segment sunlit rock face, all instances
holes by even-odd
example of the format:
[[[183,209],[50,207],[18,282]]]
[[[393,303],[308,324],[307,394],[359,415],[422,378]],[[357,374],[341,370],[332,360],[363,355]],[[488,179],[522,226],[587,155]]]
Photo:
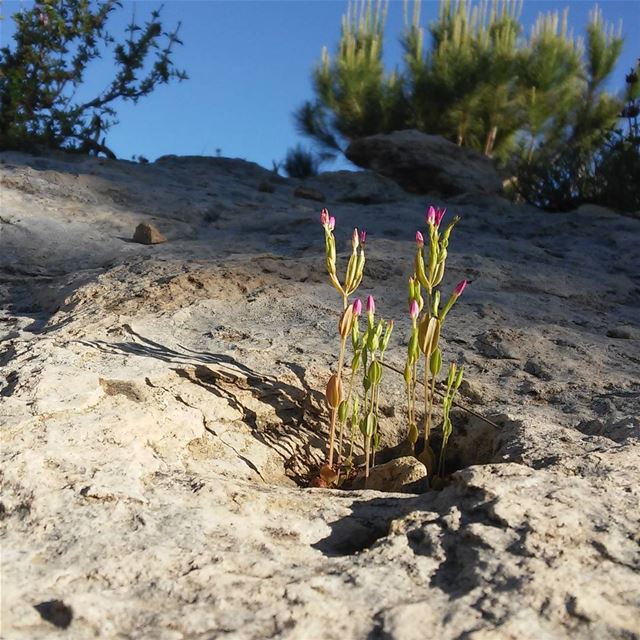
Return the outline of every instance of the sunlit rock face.
[[[363,295],[375,294],[379,314],[397,320],[387,362],[402,369],[409,330],[406,284],[412,269],[415,230],[424,228],[425,197],[403,193],[383,178],[337,174],[308,183],[326,196],[323,203],[293,196],[299,185],[242,160],[168,157],[150,165],[62,155],[39,157],[0,153],[0,425],[2,429],[2,635],[14,639],[114,637],[161,638],[427,638],[632,638],[640,634],[639,470],[640,361],[638,276],[640,221],[600,209],[550,215],[489,195],[432,202],[462,217],[451,242],[445,291],[464,277],[471,281],[443,330],[443,360],[464,363],[466,374],[460,401],[495,425],[461,411],[454,413],[446,488],[417,495],[304,488],[324,458],[328,413],[322,396],[338,347],[336,325],[340,301],[326,279],[319,208],[325,205],[337,219],[336,236],[344,258],[353,226],[368,229]],[[407,435],[403,380],[385,371],[381,409],[382,447],[395,447]],[[151,223],[169,241],[151,246],[130,241],[138,223]]]

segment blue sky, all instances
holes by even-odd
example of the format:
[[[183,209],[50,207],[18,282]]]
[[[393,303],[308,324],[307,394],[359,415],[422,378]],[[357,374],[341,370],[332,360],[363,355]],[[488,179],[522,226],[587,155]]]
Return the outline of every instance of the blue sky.
[[[310,74],[324,44],[333,52],[339,38],[341,17],[346,7],[346,0],[169,0],[164,3],[163,20],[167,29],[182,21],[181,36],[185,45],[176,49],[175,62],[189,74],[189,81],[161,87],[136,106],[121,104],[118,109],[120,123],[108,133],[107,143],[119,157],[128,158],[139,153],[152,160],[163,154],[215,155],[218,148],[223,156],[245,158],[270,168],[273,160],[281,160],[289,147],[302,140],[295,130],[292,115],[294,108],[312,96]],[[624,51],[612,82],[612,89],[622,88],[626,73],[640,53],[640,0],[604,0],[599,3],[605,18],[617,25],[621,19],[626,40]],[[576,33],[581,33],[594,2],[586,0],[524,0],[523,23],[528,26],[539,12],[569,7],[569,20]],[[401,51],[398,41],[403,19],[402,0],[391,0],[386,30],[385,59],[390,67],[400,63]],[[111,33],[121,33],[134,8],[139,21],[160,4],[149,0],[123,0],[124,7],[111,21]],[[89,83],[98,88],[108,77],[108,60],[96,66]],[[437,0],[423,0],[422,19],[424,25],[437,14]],[[24,4],[15,0],[0,1],[3,15],[9,16]],[[11,20],[5,20],[0,27],[0,41],[5,45],[12,32]]]

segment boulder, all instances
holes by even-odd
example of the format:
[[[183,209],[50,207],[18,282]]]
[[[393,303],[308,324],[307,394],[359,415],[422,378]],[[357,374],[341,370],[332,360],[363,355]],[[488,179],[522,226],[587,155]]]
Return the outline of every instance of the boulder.
[[[133,238],[133,241],[138,243],[147,245],[163,243],[167,241],[167,238],[154,226],[148,223],[141,223],[136,227]]]
[[[370,471],[369,479],[365,482],[364,472],[360,472],[353,481],[352,489],[365,489],[396,493],[422,493],[428,489],[427,468],[413,456],[405,456],[374,467]]]
[[[502,192],[502,181],[492,161],[474,149],[459,146],[439,136],[428,135],[415,130],[404,130],[391,133],[371,136],[353,141],[346,151],[347,158],[358,166],[373,170],[395,181],[406,190],[415,193],[428,193],[435,192],[448,196],[464,193],[496,194]]]

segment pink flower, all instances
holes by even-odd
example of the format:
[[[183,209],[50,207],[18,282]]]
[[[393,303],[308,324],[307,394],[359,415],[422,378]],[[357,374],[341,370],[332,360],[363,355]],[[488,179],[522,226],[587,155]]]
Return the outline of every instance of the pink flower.
[[[356,299],[353,303],[352,307],[353,309],[353,314],[355,317],[359,317],[361,315],[362,311],[362,303],[360,299]]]
[[[354,228],[352,235],[352,246],[354,250],[358,247],[359,242],[359,238],[358,229]]]
[[[468,283],[467,279],[460,281],[456,286],[453,294],[457,297],[458,297],[462,294]]]
[[[369,295],[367,299],[366,307],[367,313],[371,318],[375,313],[375,301],[373,297],[374,296]]]
[[[360,233],[360,242],[361,244],[365,244],[366,238],[367,233],[366,230],[361,230]]]
[[[419,231],[417,231],[415,237],[417,245],[420,247],[424,246],[424,238],[421,232]]]
[[[330,231],[333,231],[335,228],[336,221],[334,216],[330,216],[328,222],[328,227]]]
[[[329,221],[329,214],[328,209],[324,208],[321,211],[320,217],[320,221],[323,226],[324,226],[328,225]]]
[[[418,317],[419,313],[419,307],[418,303],[415,299],[411,301],[410,308],[410,316],[412,319],[416,319]]]
[[[437,228],[440,224],[446,212],[446,208],[433,207],[431,204],[428,209],[427,216],[427,223],[432,224]]]

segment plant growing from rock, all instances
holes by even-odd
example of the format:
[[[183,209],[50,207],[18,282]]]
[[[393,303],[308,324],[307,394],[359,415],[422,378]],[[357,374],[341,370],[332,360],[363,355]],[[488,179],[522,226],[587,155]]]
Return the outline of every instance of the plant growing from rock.
[[[338,325],[340,341],[337,370],[330,378],[327,385],[325,396],[331,411],[331,418],[327,459],[322,471],[322,478],[329,483],[333,482],[337,476],[334,469],[335,435],[339,408],[344,398],[342,378],[347,340],[352,333],[354,321],[354,306],[349,304],[349,298],[358,288],[362,280],[365,262],[365,248],[366,232],[354,229],[351,240],[352,246],[352,252],[348,262],[344,283],[340,282],[337,272],[337,258],[334,232],[335,226],[335,218],[329,214],[328,209],[322,209],[320,220],[325,232],[325,254],[327,270],[332,284],[342,297],[342,311]]]
[[[442,356],[439,344],[441,330],[447,315],[466,287],[468,282],[464,280],[457,285],[445,305],[441,308],[441,293],[437,288],[443,280],[448,252],[449,237],[459,218],[455,216],[443,232],[439,228],[447,210],[431,207],[427,211],[428,239],[426,243],[422,233],[418,230],[416,238],[415,272],[409,283],[409,306],[412,328],[404,374],[407,389],[409,422],[408,439],[415,452],[418,436],[416,413],[416,385],[418,378],[418,362],[422,353],[424,363],[423,367],[424,411],[424,445],[419,457],[430,473],[435,471],[435,457],[429,443],[432,427],[432,418],[435,399],[437,378],[442,366]],[[426,300],[421,295],[424,288]],[[425,257],[425,245],[428,250]]]
[[[340,343],[336,373],[330,375],[325,394],[331,415],[326,461],[320,472],[322,483],[326,486],[339,482],[342,469],[350,476],[353,466],[355,438],[358,429],[362,436],[365,484],[374,461],[380,440],[379,423],[380,389],[385,355],[395,323],[377,318],[374,296],[368,296],[366,307],[366,330],[360,330],[361,302],[358,298],[351,304],[349,298],[358,288],[362,280],[365,262],[364,252],[366,233],[354,229],[351,240],[352,249],[343,283],[338,279],[335,235],[335,218],[324,208],[321,213],[321,221],[325,234],[325,257],[329,278],[342,299],[342,310],[338,324]],[[436,460],[430,445],[437,379],[443,364],[439,341],[441,329],[449,312],[468,284],[466,280],[460,281],[442,308],[439,287],[444,277],[450,235],[459,218],[455,217],[443,231],[439,228],[447,210],[429,207],[427,214],[428,243],[420,231],[416,233],[417,248],[414,265],[415,271],[409,282],[409,308],[412,326],[404,375],[407,393],[409,431],[407,437],[413,455],[417,455],[419,434],[416,403],[419,362],[423,359],[424,444],[418,457],[432,476],[436,471]],[[452,431],[450,412],[456,392],[462,380],[462,369],[451,363],[443,403],[443,439],[438,470],[442,474],[446,446]],[[343,382],[347,343],[350,336],[353,351],[346,395]],[[348,456],[344,459],[344,436],[349,421],[351,438]],[[362,395],[357,392],[354,380],[362,370]],[[335,437],[339,427],[337,447]]]
[[[370,466],[375,464],[375,453],[379,444],[379,418],[380,384],[383,373],[382,363],[394,326],[393,321],[375,320],[375,302],[373,296],[369,296],[367,302],[367,330],[362,339],[362,358],[364,371],[363,384],[364,395],[363,406],[363,415],[359,424],[364,440],[365,470],[365,479],[369,476]]]

